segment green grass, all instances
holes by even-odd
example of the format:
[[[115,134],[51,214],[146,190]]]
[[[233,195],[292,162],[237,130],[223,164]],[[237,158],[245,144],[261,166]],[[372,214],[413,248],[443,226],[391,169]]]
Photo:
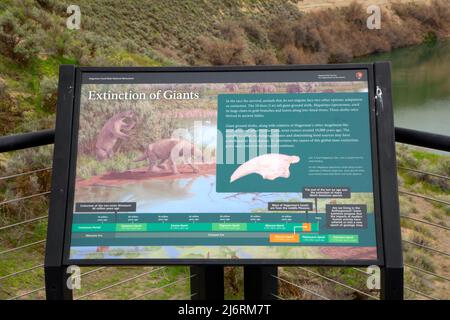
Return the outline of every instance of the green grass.
[[[81,157],[78,163],[78,168],[77,173],[78,177],[83,179],[87,179],[93,176],[101,175],[106,173],[113,172],[123,172],[128,170],[145,166],[147,164],[144,162],[135,162],[132,160],[137,158],[139,154],[138,152],[130,152],[128,153],[120,153],[116,154],[114,158],[105,160],[101,162],[97,160],[94,156],[89,156],[85,155]]]

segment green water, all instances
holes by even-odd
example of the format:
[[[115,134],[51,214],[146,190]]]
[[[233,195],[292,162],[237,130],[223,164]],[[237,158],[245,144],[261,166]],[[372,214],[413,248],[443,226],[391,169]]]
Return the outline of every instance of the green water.
[[[368,56],[357,60],[359,62],[388,61],[392,62],[393,73],[392,77],[393,83],[394,117],[396,126],[443,134],[450,135],[450,40],[432,45],[424,45],[394,50],[393,52]]]

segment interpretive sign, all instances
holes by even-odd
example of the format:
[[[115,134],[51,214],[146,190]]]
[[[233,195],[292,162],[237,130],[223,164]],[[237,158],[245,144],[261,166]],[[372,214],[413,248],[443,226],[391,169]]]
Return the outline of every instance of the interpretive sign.
[[[375,66],[371,64],[325,66],[185,68],[72,68],[70,81],[59,85],[67,89],[65,95],[60,94],[57,120],[52,200],[50,212],[48,254],[65,265],[140,264],[252,264],[295,265],[380,265],[384,264],[383,215],[381,209]],[[62,242],[61,252],[55,247]]]
[[[241,68],[113,69],[81,68],[77,70],[70,133],[70,156],[65,223],[64,259],[67,263],[92,264],[133,262],[160,263],[245,263],[272,262],[280,264],[318,263],[322,264],[377,263],[382,260],[378,187],[378,171],[372,65],[307,68]]]

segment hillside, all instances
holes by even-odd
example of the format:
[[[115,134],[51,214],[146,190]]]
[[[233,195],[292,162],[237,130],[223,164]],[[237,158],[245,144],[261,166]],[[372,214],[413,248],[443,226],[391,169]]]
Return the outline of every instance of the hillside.
[[[82,29],[71,31],[65,27],[66,11],[69,0],[1,0],[0,6],[0,135],[31,131],[54,127],[58,65],[70,63],[82,65],[119,66],[258,64],[334,63],[351,61],[355,57],[421,43],[432,43],[450,34],[450,7],[446,0],[388,2],[381,0],[375,2],[383,5],[382,30],[367,30],[365,26],[366,12],[365,7],[356,3],[346,6],[343,1],[222,0],[175,0],[170,2],[159,0],[131,0],[119,2],[112,0],[78,0],[82,13]],[[0,155],[0,177],[51,166],[51,147],[43,147]],[[47,170],[36,174],[0,181],[0,202],[49,190],[51,170]],[[399,163],[404,166],[450,176],[450,158],[400,146],[398,156]],[[48,203],[47,197],[38,197],[0,207],[0,226],[47,215]],[[440,225],[448,226],[449,209],[446,205],[435,204],[402,194],[401,199],[402,213]],[[399,171],[400,187],[411,192],[420,193],[449,201],[448,180],[436,179],[423,175]],[[45,238],[46,220],[42,220],[0,232],[0,252]],[[137,285],[128,285],[125,290],[118,288],[108,293],[96,295],[95,298],[129,298],[144,291],[147,286],[159,286],[187,276],[187,268],[168,268]],[[281,268],[287,278],[307,288],[318,290],[333,298],[362,298],[349,290],[338,290],[296,268]],[[42,263],[44,246],[37,246],[9,255],[0,264],[0,277]],[[405,239],[446,250],[449,238],[430,227],[425,227],[404,219],[402,226]],[[0,287],[0,299],[14,296],[42,286],[42,270],[35,270],[33,274],[27,273],[18,278],[3,280]],[[405,245],[405,260],[426,270],[449,276],[450,271],[442,258]],[[147,270],[142,268],[111,268],[90,276],[90,282],[79,295]],[[449,298],[445,283],[408,269],[406,276],[408,283],[416,289],[438,296]],[[351,268],[316,268],[315,270],[365,291],[365,275]],[[227,297],[242,297],[242,268],[228,268],[227,273]],[[182,281],[175,286],[157,293],[149,298],[184,298],[188,293],[186,285]],[[286,298],[313,298],[302,291],[282,283],[281,295]],[[41,289],[28,297],[43,298]],[[408,298],[419,298],[409,292]]]
[[[381,30],[368,30],[365,25],[367,14],[364,6],[355,2],[346,7],[333,8],[305,13],[302,6],[312,6],[310,1],[288,1],[274,0],[246,1],[242,0],[182,1],[172,1],[169,7],[165,1],[129,0],[118,6],[116,1],[108,0],[91,1],[87,0],[78,0],[82,13],[82,30],[68,30],[65,25],[67,4],[71,1],[41,0],[4,0],[0,4],[0,121],[4,124],[0,129],[0,135],[52,127],[56,96],[56,77],[60,63],[103,66],[114,65],[168,65],[318,63],[348,62],[354,57],[424,42],[431,42],[450,33],[450,8],[444,0],[398,3],[383,7],[383,24]],[[318,7],[323,3],[332,3],[319,0]]]

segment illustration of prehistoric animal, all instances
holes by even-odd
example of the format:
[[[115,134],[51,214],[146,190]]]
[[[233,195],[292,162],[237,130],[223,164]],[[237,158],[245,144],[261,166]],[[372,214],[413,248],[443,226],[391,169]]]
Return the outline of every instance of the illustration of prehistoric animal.
[[[181,162],[189,165],[195,174],[199,172],[198,168],[194,165],[192,160],[196,154],[201,154],[199,150],[196,151],[196,147],[191,143],[187,141],[179,139],[163,139],[150,144],[139,158],[135,160],[136,162],[146,160],[148,160],[149,164],[148,172],[161,172],[161,168],[166,170],[170,168],[173,174],[178,174],[177,162]]]
[[[225,88],[228,92],[236,92],[240,89],[239,88],[237,84],[227,84],[226,83]]]
[[[232,174],[230,179],[230,183],[235,181],[247,175],[254,173],[261,175],[263,179],[273,180],[279,177],[289,178],[290,174],[290,165],[296,163],[300,162],[300,157],[296,156],[292,156],[281,154],[266,154],[253,158],[239,166]]]
[[[114,148],[120,139],[125,139],[129,137],[128,132],[136,125],[135,121],[130,121],[130,123],[124,122],[126,120],[134,118],[135,114],[131,111],[125,111],[117,114],[112,117],[104,124],[97,137],[95,149],[97,160],[102,161],[111,158],[114,154]]]
[[[275,86],[272,85],[256,84],[251,87],[251,93],[274,93],[276,90]]]
[[[287,86],[287,92],[290,93],[299,93],[310,92],[314,91],[314,84],[308,83],[301,83],[303,84],[296,83],[292,83]]]

